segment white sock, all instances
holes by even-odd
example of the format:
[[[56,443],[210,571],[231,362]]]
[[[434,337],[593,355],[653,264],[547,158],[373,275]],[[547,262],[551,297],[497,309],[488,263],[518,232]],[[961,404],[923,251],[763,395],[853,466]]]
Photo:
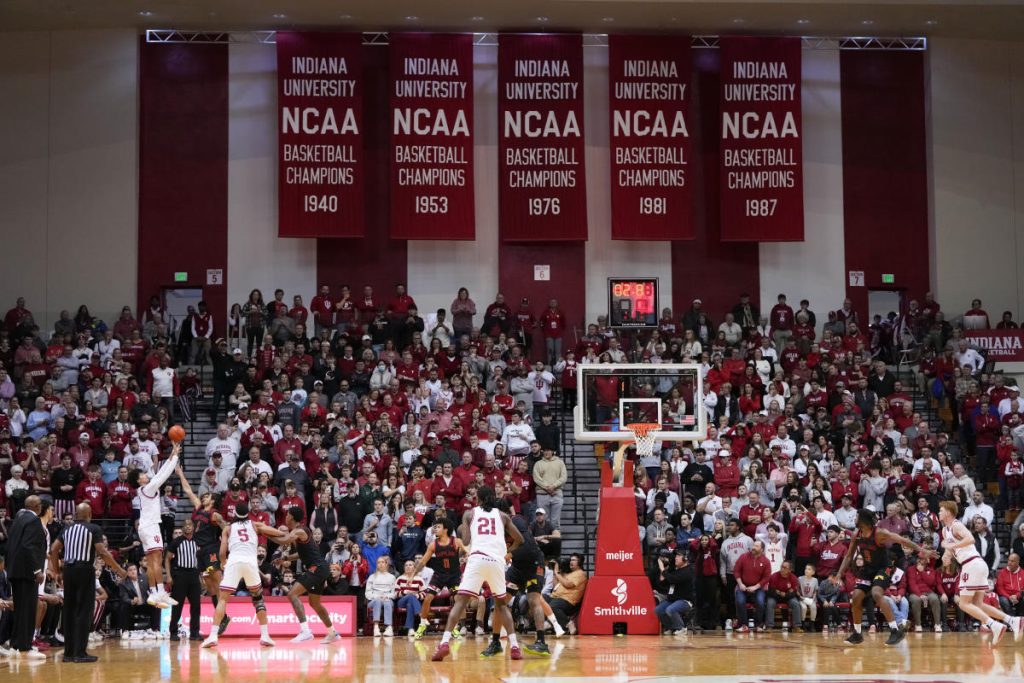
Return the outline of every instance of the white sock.
[[[862,624],[858,623],[857,623],[853,625],[854,631],[859,634],[862,633]]]
[[[890,630],[894,630],[898,628],[897,622],[893,621],[888,622],[888,623]]]
[[[442,634],[441,644],[446,644],[450,641],[452,636],[452,631],[447,630]]]
[[[269,639],[269,626],[267,625],[261,625],[260,628],[261,637],[264,638]]]
[[[993,618],[989,617],[985,623],[985,626],[991,629],[991,628],[995,622]]]
[[[1014,624],[1014,617],[1007,615],[1002,621],[1007,627],[1012,628]]]
[[[500,637],[505,637],[507,634],[507,630],[505,627],[501,627],[500,632]]]
[[[552,625],[557,631],[558,624],[557,620],[554,614],[551,614],[546,616],[546,621]]]
[[[308,622],[304,621],[300,623],[300,632],[304,634],[310,632],[310,628],[308,624]]]
[[[158,584],[157,582],[157,592],[161,594],[166,593],[165,589],[164,584],[163,582],[159,582]]]
[[[515,633],[508,633],[508,639],[510,647],[518,647],[517,637]]]

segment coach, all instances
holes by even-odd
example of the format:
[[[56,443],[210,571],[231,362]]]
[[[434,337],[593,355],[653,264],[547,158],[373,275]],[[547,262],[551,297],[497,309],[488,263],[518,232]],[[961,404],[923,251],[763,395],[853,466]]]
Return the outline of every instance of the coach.
[[[46,556],[46,532],[40,519],[41,499],[34,494],[25,499],[24,508],[18,512],[9,530],[8,553],[8,569],[14,603],[14,613],[11,646],[23,656],[32,659],[44,659],[45,655],[32,649],[38,603],[38,586],[44,582],[44,564]]]
[[[96,597],[94,561],[98,555],[121,578],[127,574],[116,562],[104,545],[102,529],[91,522],[92,511],[89,503],[83,502],[76,507],[76,522],[64,529],[59,538],[54,541],[50,549],[50,564],[55,569],[62,565],[64,593],[62,620],[64,639],[64,662],[89,663],[97,661],[97,657],[87,654],[86,648],[92,623]]]

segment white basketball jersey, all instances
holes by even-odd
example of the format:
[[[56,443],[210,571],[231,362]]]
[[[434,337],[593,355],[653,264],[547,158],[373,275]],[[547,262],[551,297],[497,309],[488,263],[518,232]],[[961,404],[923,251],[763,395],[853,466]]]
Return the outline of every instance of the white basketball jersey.
[[[228,547],[228,563],[232,564],[241,562],[257,564],[258,535],[251,521],[233,522],[230,527]]]
[[[968,561],[976,558],[980,558],[980,554],[973,544],[968,546],[955,549],[955,557],[958,563],[962,566]],[[951,532],[949,527],[943,526],[942,531],[942,536],[943,540],[955,540]]]
[[[480,553],[490,557],[504,561],[507,551],[504,528],[501,513],[496,507],[488,512],[477,506],[473,511],[473,516],[470,529],[471,545],[471,553]]]

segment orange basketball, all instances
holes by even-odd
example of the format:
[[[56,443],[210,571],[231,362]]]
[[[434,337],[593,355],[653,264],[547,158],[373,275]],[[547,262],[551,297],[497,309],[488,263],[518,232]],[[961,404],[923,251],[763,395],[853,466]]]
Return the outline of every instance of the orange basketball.
[[[181,442],[185,439],[186,435],[185,431],[182,427],[178,425],[173,425],[168,431],[168,438],[173,442],[177,443]]]

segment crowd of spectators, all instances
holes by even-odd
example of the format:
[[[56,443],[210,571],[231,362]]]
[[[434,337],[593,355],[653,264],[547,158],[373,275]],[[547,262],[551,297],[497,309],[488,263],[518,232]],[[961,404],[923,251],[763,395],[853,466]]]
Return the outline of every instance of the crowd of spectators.
[[[745,296],[716,328],[698,300],[680,317],[666,309],[656,330],[624,336],[601,318],[578,336],[553,298],[538,312],[524,298],[514,311],[499,293],[481,314],[462,288],[450,306],[422,317],[414,300],[400,284],[386,301],[365,286],[359,296],[322,286],[307,309],[299,295],[288,306],[280,289],[267,304],[258,289],[232,311],[223,333],[203,302],[174,330],[156,297],[138,319],[127,306],[113,326],[91,316],[84,305],[73,318],[63,311],[51,334],[41,333],[23,299],[7,313],[0,335],[0,546],[6,522],[31,492],[53,503],[52,536],[69,521],[75,503],[89,502],[120,562],[136,568],[126,584],[98,570],[112,627],[125,629],[154,616],[137,597],[146,593],[139,538],[133,527],[139,504],[127,476],[132,469],[155,470],[170,451],[166,431],[174,422],[208,418],[218,432],[207,444],[197,492],[215,494],[225,519],[242,500],[262,522],[281,524],[288,508],[302,507],[332,571],[329,592],[378,601],[418,594],[415,580],[400,577],[432,538],[432,520],[460,518],[485,483],[528,523],[546,555],[565,571],[547,572],[560,623],[566,626],[582,598],[583,581],[559,579],[582,570],[582,558],[560,560],[561,510],[568,478],[560,417],[573,404],[577,362],[693,362],[701,365],[706,387],[703,405],[713,426],[701,445],[663,444],[660,461],[636,467],[637,510],[657,591],[692,580],[689,603],[705,626],[740,625],[747,600],[732,600],[737,588],[751,594],[756,623],[772,625],[766,607],[775,603],[830,619],[843,594],[827,599],[826,573],[835,567],[859,506],[885,510],[887,526],[934,543],[938,500],[956,499],[994,568],[1003,556],[991,531],[995,511],[985,502],[988,481],[999,481],[1003,495],[992,501],[1000,511],[1020,501],[1020,404],[1011,384],[985,373],[931,298],[906,314],[860,328],[850,302],[828,315],[821,337],[807,301],[795,312],[782,295],[767,317]],[[914,408],[912,394],[921,387],[952,406],[956,422],[937,434]],[[268,591],[285,595],[300,568],[279,560],[270,543],[260,551]],[[901,347],[923,348],[919,387],[904,387],[887,365]],[[167,541],[181,534],[177,488],[169,482],[162,497]],[[194,365],[207,366],[214,395],[208,416],[195,414],[203,377]],[[669,626],[687,610],[663,608]]]
[[[808,300],[793,311],[783,294],[765,317],[745,296],[716,328],[697,299],[678,323],[667,309],[659,328],[643,346],[640,361],[693,360],[702,364],[709,433],[701,444],[657,443],[654,460],[635,462],[634,479],[639,531],[647,552],[649,574],[659,599],[658,614],[666,631],[679,632],[688,623],[703,629],[773,629],[777,606],[785,606],[787,618],[798,630],[846,629],[845,605],[853,585],[853,572],[832,581],[854,532],[858,509],[877,511],[881,526],[931,548],[939,548],[938,503],[955,500],[962,520],[973,530],[979,552],[992,569],[990,600],[1016,615],[1022,613],[1020,558],[1024,548],[1024,516],[1021,501],[1024,402],[1014,380],[986,370],[984,355],[962,332],[990,326],[979,301],[951,325],[929,292],[922,305],[913,300],[903,315],[878,316],[863,328],[849,301],[829,315],[819,338]],[[896,612],[922,630],[926,613],[934,630],[975,627],[956,609],[947,624],[946,607],[956,603],[958,568],[950,556],[932,563],[923,558],[905,557],[897,544],[890,548],[894,569],[887,597]],[[1001,548],[994,527],[1004,520],[1011,522],[1010,548]],[[896,376],[894,365],[912,358],[913,374]],[[1016,328],[1009,311],[997,327]],[[866,613],[873,630],[874,610]]]

